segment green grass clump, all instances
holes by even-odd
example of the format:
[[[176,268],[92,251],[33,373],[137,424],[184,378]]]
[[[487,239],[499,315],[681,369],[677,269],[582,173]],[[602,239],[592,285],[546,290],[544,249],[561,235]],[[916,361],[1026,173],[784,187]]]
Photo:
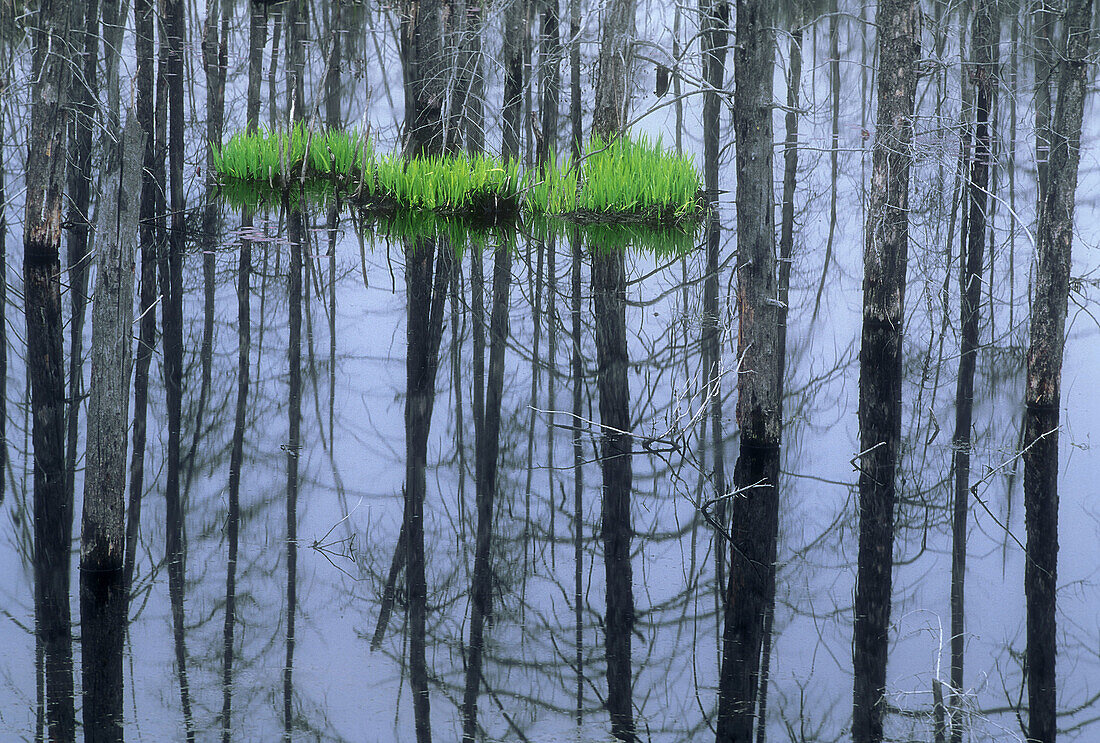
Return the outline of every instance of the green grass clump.
[[[583,165],[583,182],[577,202],[577,210],[597,215],[614,213],[639,217],[642,221],[663,222],[678,222],[701,213],[702,207],[699,200],[701,185],[692,157],[667,153],[661,149],[660,140],[652,144],[645,136],[639,138],[619,137],[606,144],[595,135],[588,144]]]
[[[370,177],[374,163],[373,149],[369,140],[354,131],[332,130],[312,132],[299,122],[288,131],[275,131],[263,129],[235,134],[222,148],[213,148],[214,167],[224,179],[243,181],[263,181],[271,185],[287,185],[295,180],[327,179],[340,181],[344,186]]]
[[[522,208],[534,216],[554,216],[581,222],[675,224],[693,221],[702,215],[701,183],[692,158],[663,152],[659,141],[623,136],[606,143],[594,136],[579,160],[553,158],[545,167],[521,174],[518,163],[483,155],[449,154],[407,158],[395,153],[376,158],[369,140],[353,131],[310,131],[300,122],[288,131],[262,130],[237,134],[213,153],[214,165],[225,184],[252,182],[276,188],[312,181],[328,182],[339,192],[350,193],[365,208],[377,211],[418,210],[491,222],[516,218]]]

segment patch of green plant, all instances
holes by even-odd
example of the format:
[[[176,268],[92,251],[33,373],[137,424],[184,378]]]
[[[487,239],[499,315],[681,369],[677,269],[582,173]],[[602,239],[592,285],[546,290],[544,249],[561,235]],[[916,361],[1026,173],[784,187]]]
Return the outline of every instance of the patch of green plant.
[[[364,207],[379,211],[418,210],[491,222],[516,219],[522,210],[533,216],[551,216],[588,223],[641,223],[670,226],[699,219],[704,208],[700,195],[701,183],[692,158],[663,152],[660,141],[623,136],[606,143],[594,136],[578,160],[552,158],[548,165],[521,174],[518,163],[484,155],[453,154],[424,156],[408,159],[397,153],[376,157],[368,138],[353,131],[331,130],[313,132],[299,123],[287,131],[261,130],[237,134],[213,153],[214,165],[224,183],[239,182],[264,183],[272,189],[322,180],[352,197]]]

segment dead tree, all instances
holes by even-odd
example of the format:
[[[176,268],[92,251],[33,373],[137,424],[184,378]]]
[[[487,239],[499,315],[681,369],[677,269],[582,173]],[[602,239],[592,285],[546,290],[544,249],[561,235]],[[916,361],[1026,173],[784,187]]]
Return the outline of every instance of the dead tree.
[[[882,741],[893,563],[895,476],[901,436],[902,335],[908,242],[909,176],[912,159],[913,120],[920,45],[920,16],[916,0],[883,0],[876,13],[879,55],[877,129],[873,148],[864,257],[863,306],[859,386],[859,539],[853,644],[854,693],[853,702],[853,740],[857,743],[878,743]]]

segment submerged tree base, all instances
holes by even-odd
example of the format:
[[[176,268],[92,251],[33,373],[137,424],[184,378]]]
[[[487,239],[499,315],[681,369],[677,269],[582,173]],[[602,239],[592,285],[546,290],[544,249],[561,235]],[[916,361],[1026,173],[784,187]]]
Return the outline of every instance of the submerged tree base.
[[[491,224],[513,222],[525,214],[562,219],[585,224],[642,224],[656,226],[698,224],[707,206],[692,158],[663,152],[659,142],[621,137],[606,144],[594,136],[578,161],[552,159],[549,166],[521,173],[517,161],[463,154],[407,158],[394,154],[376,157],[369,139],[353,131],[332,130],[313,132],[299,124],[289,131],[261,131],[237,134],[212,156],[225,195],[231,203],[250,206],[281,201],[287,190],[349,201],[367,211],[386,215],[415,210]]]

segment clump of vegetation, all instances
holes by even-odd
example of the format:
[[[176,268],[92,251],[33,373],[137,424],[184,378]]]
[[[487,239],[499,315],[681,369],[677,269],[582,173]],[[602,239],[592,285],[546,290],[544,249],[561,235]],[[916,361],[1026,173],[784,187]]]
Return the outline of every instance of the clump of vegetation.
[[[643,136],[638,138],[619,137],[606,144],[598,137],[593,137],[588,144],[582,170],[583,182],[576,204],[577,215],[592,218],[610,214],[629,215],[640,221],[656,223],[674,223],[683,221],[702,212],[700,197],[701,184],[692,157],[663,152],[659,139],[655,144]]]
[[[483,155],[450,154],[405,158],[397,153],[376,158],[368,138],[355,132],[336,130],[312,132],[299,123],[288,132],[262,130],[237,134],[213,154],[214,165],[226,185],[257,184],[272,190],[320,181],[349,196],[367,210],[390,213],[403,210],[417,210],[490,222],[515,219],[522,209],[535,216],[556,217],[588,223],[642,223],[658,225],[680,224],[696,220],[702,214],[701,183],[692,158],[663,152],[659,143],[644,138],[619,137],[607,143],[593,137],[580,160],[552,158],[550,164],[537,171],[520,172],[518,163]]]

